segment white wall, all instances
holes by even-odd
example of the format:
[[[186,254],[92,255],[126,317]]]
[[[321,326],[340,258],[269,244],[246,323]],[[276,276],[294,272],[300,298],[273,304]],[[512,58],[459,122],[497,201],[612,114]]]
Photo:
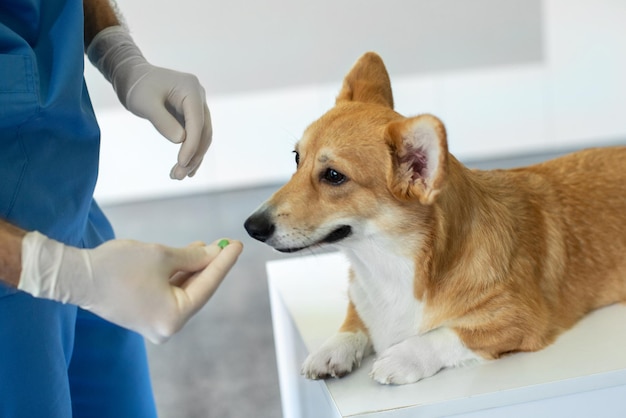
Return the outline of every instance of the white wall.
[[[443,120],[448,130],[450,150],[460,159],[482,158],[615,142],[626,143],[626,24],[626,3],[621,0],[544,0],[540,3],[542,51],[539,59],[528,58],[523,63],[472,65],[460,69],[452,66],[435,71],[416,70],[412,75],[393,68],[382,51],[392,77],[397,111],[408,115],[426,112],[435,114]],[[292,148],[306,126],[331,106],[341,83],[341,76],[335,80],[246,91],[236,91],[208,94],[214,129],[214,142],[197,177],[180,182],[168,180],[169,169],[175,162],[177,148],[160,137],[147,122],[130,115],[108,97],[105,105],[96,104],[103,137],[100,178],[95,196],[102,202],[115,202],[285,181],[294,170]],[[90,85],[100,86],[92,70],[86,71]],[[403,49],[392,54],[419,54],[419,50]],[[358,55],[346,58],[351,63],[338,70],[344,74]],[[300,62],[288,60],[283,64],[297,69]]]

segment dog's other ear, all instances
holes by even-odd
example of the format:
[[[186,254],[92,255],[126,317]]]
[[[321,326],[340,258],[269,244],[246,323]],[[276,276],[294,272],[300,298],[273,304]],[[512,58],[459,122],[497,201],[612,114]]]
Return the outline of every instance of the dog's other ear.
[[[347,75],[344,80],[342,88],[336,100],[337,104],[341,101],[356,101],[368,103],[376,103],[393,109],[394,104],[390,80],[385,66],[381,58],[376,53],[368,52],[359,58]]]
[[[440,191],[447,173],[448,153],[446,134],[444,125],[439,119],[431,115],[422,115],[393,122],[387,126],[386,139],[391,150],[392,162],[392,169],[388,174],[388,185],[393,194],[401,200],[409,200],[417,197],[422,204],[432,204]]]

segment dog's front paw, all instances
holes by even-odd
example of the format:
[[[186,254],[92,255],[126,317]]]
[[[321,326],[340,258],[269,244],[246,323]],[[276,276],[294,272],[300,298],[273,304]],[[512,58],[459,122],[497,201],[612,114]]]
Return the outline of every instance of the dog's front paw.
[[[406,340],[390,347],[381,354],[374,363],[370,375],[373,379],[382,384],[407,384],[416,382],[422,379],[433,375],[442,368],[441,362],[436,361],[436,359],[427,352],[426,353],[417,351],[415,345],[410,340]]]
[[[411,337],[383,351],[373,365],[370,376],[381,384],[406,384],[416,382],[424,378],[432,376],[443,368],[460,366],[469,362],[480,360],[480,357],[467,348],[453,331],[447,328],[439,328],[425,334]]]
[[[359,367],[362,359],[369,352],[369,339],[362,331],[356,332],[340,332],[336,334],[328,340],[315,352],[307,357],[303,364],[301,373],[307,378],[312,379],[322,379],[328,377],[341,377],[351,372],[354,368]]]

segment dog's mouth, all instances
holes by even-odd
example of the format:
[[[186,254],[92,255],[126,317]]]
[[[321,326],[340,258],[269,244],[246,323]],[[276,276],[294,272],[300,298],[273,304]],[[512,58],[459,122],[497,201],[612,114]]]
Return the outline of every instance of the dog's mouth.
[[[321,240],[313,244],[302,247],[288,248],[276,248],[276,250],[281,252],[288,253],[296,252],[308,248],[324,244],[328,244],[335,243],[342,240],[346,238],[352,234],[352,230],[351,226],[347,225],[342,225],[332,231]]]

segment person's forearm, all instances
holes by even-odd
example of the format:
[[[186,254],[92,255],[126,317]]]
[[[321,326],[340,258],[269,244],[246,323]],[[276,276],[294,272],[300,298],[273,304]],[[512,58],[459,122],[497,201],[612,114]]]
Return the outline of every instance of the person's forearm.
[[[19,283],[21,271],[21,254],[22,240],[26,232],[0,219],[0,280],[5,284],[16,287]]]
[[[121,25],[121,23],[112,0],[83,0],[84,16],[84,39],[85,49],[87,48],[93,39],[99,32],[108,27],[117,25]]]

